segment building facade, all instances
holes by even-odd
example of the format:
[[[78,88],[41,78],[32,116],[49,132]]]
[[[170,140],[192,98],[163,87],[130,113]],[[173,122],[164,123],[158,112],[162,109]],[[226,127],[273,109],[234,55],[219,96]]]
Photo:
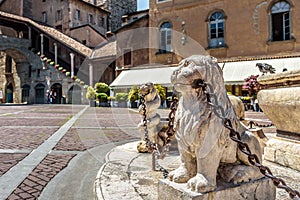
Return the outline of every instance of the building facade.
[[[150,39],[154,45],[149,56],[151,63],[177,63],[184,57],[194,54],[208,54],[217,58],[220,62],[225,63],[224,68],[230,62],[271,59],[275,58],[279,59],[289,57],[299,56],[300,52],[299,40],[296,39],[300,37],[300,24],[298,23],[300,16],[300,2],[291,0],[245,0],[241,1],[225,0],[150,0],[150,8],[149,12],[150,20],[150,27],[157,27],[157,34],[150,34]],[[242,84],[232,87],[228,85],[227,89],[237,95],[242,95]]]
[[[105,36],[108,29],[108,20],[110,12],[103,8],[92,3],[86,1],[80,0],[65,0],[61,1],[53,0],[25,0],[21,2],[5,1],[0,6],[0,10],[29,18],[42,23],[49,26],[53,27],[61,32],[74,38],[78,41],[90,47],[94,47],[105,40]],[[13,5],[17,5],[21,8],[14,9]]]
[[[57,97],[55,103],[61,103],[65,101],[68,103],[76,102],[77,103],[84,103],[85,99],[83,95],[85,87],[88,83],[88,77],[83,72],[82,67],[87,57],[91,54],[92,50],[79,42],[67,36],[54,28],[42,25],[28,18],[0,11],[0,50],[1,54],[0,59],[0,84],[1,102],[6,103],[20,103],[24,102],[31,103],[47,103],[46,94],[47,90],[53,89]]]

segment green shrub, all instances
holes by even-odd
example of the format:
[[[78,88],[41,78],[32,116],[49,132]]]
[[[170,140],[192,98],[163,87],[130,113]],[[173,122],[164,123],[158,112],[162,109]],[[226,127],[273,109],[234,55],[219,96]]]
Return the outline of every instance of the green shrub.
[[[96,99],[100,102],[107,102],[108,98],[108,95],[105,93],[96,93]]]
[[[90,100],[94,100],[96,96],[96,93],[93,87],[89,86],[88,85],[86,96],[86,98]]]
[[[117,99],[113,96],[108,96],[108,101],[115,101]]]
[[[155,84],[155,87],[157,91],[160,96],[162,103],[165,99],[166,101],[166,92],[164,87],[163,87],[159,84]]]
[[[116,93],[116,97],[115,95],[116,101],[121,102],[122,101],[126,101],[128,98],[128,93]]]
[[[137,86],[138,85],[133,85],[130,90],[129,94],[128,95],[128,100],[132,102],[133,102],[139,99],[139,90]]]
[[[108,85],[105,83],[98,82],[97,84],[96,82],[94,89],[95,87],[96,93],[107,93],[109,90],[110,89]]]

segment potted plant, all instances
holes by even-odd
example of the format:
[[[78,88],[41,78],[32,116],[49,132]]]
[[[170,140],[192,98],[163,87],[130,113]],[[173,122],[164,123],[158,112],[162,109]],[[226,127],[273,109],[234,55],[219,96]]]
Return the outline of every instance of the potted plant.
[[[102,106],[106,106],[107,104],[107,100],[108,96],[107,93],[109,90],[109,86],[105,83],[100,82],[96,83],[94,87],[96,92],[97,100],[99,101],[99,105]]]
[[[118,103],[118,107],[126,107],[126,101],[128,98],[128,93],[116,93],[116,94],[115,98],[116,96],[116,100]]]
[[[96,93],[96,98],[99,102],[99,106],[103,107],[107,107],[108,95],[105,93]]]
[[[133,85],[130,90],[129,94],[128,95],[128,100],[129,100],[131,104],[131,108],[137,108],[138,103],[137,101],[139,98],[139,90],[137,86],[135,85]]]
[[[161,99],[161,105],[163,105],[165,100],[166,100],[166,91],[164,87],[161,87],[163,86],[159,84],[155,84],[155,88],[157,91]]]
[[[89,101],[90,99],[90,107],[95,107],[96,101],[95,102],[96,94],[96,93],[93,87],[89,86],[87,89],[86,97]]]
[[[109,106],[114,107],[115,97],[113,96],[108,96],[107,101],[108,99],[108,104]]]

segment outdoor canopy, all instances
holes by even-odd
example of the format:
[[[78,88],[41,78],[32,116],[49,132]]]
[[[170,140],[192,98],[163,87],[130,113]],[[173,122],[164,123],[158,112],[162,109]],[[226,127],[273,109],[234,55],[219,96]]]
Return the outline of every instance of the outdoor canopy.
[[[287,70],[300,69],[300,57],[291,57],[293,58],[288,58],[266,59],[245,61],[225,62],[225,65],[222,61],[218,64],[223,70],[223,74],[225,85],[244,85],[245,79],[252,75],[262,75],[255,63],[266,63],[272,65],[276,69],[276,73],[281,73],[285,67]],[[155,67],[151,66],[140,68],[135,68],[127,70],[123,70],[120,74],[112,83],[110,87],[114,89],[121,88],[131,88],[132,85],[141,85],[147,82],[151,82],[155,84],[160,84],[165,87],[172,86],[170,78],[174,70],[178,68],[174,66],[170,67],[163,65],[156,65]]]
[[[120,74],[110,85],[110,87],[115,89],[122,88],[131,88],[132,85],[141,85],[148,82],[151,82],[155,84],[160,84],[165,87],[172,86],[170,78],[174,70],[178,68],[179,67],[170,67],[162,65],[161,65],[157,67],[138,68],[134,68],[129,70],[123,70]]]

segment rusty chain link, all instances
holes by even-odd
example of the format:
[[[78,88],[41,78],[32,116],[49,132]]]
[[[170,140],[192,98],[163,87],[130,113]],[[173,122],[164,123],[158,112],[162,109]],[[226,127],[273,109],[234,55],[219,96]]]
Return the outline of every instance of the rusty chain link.
[[[251,164],[259,168],[260,172],[266,177],[270,178],[273,182],[276,187],[279,188],[284,189],[289,195],[291,199],[300,199],[300,193],[297,191],[287,186],[284,180],[273,175],[269,167],[265,166],[261,164],[257,155],[252,153],[247,143],[241,141],[241,137],[240,133],[235,130],[234,129],[230,120],[231,119],[226,118],[224,110],[221,106],[218,105],[216,96],[213,92],[213,89],[211,85],[207,83],[200,79],[194,81],[192,85],[193,88],[202,88],[203,93],[206,95],[206,98],[209,105],[213,108],[213,112],[220,118],[222,119],[224,127],[228,129],[230,132],[230,137],[233,141],[237,143],[239,150],[248,156],[248,159]]]
[[[249,125],[251,129],[253,126],[254,125],[261,128],[266,127],[270,127],[275,125],[273,123],[265,124],[266,125],[258,124],[258,123],[251,120],[250,122],[249,120]]]
[[[146,94],[142,94],[141,97],[141,108],[143,116],[144,135],[144,139],[146,143],[146,147],[152,152],[152,166],[153,170],[163,171],[163,178],[167,178],[169,172],[161,166],[158,164],[157,159],[164,159],[168,151],[175,133],[174,127],[174,123],[175,113],[176,112],[178,103],[178,99],[174,92],[172,99],[173,101],[170,107],[171,111],[170,110],[169,117],[168,128],[166,132],[167,133],[167,137],[164,142],[164,146],[162,147],[162,151],[160,152],[157,144],[153,142],[150,141],[148,131],[147,125],[148,125],[147,119],[146,110],[145,96],[149,94],[150,92],[149,90]]]

